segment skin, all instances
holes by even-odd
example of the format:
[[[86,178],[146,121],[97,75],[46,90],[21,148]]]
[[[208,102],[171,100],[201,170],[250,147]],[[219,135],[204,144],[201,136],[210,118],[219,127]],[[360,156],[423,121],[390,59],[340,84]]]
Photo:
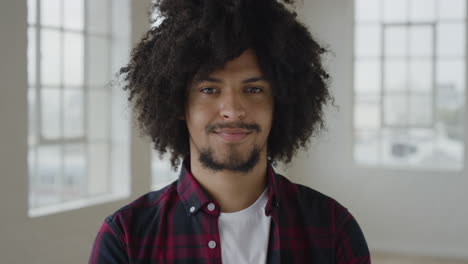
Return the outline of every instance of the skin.
[[[221,212],[235,212],[246,208],[256,201],[266,187],[267,149],[267,141],[272,123],[274,101],[271,86],[264,78],[253,49],[248,49],[238,57],[226,63],[223,68],[211,73],[207,79],[192,84],[188,89],[185,117],[190,136],[190,158],[191,172],[204,189],[216,200],[221,207]],[[215,169],[205,166],[200,160],[200,153],[210,150],[214,161],[224,167],[223,169]],[[235,165],[245,163],[251,158],[255,148],[259,151],[259,158],[252,168],[245,170],[235,170]]]

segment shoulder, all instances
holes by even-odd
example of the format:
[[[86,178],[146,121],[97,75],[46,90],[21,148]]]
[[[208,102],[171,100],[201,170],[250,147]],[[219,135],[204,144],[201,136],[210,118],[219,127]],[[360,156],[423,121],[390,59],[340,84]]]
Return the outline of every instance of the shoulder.
[[[177,191],[177,181],[174,182],[159,190],[146,193],[135,200],[117,210],[112,214],[105,218],[105,222],[116,231],[126,232],[130,228],[134,229],[140,226],[144,226],[150,222],[157,220],[162,211],[176,199]]]
[[[304,185],[292,182],[287,178],[277,173],[277,179],[279,199],[287,211],[295,210],[299,212],[302,216],[310,221],[328,223],[334,232],[347,221],[354,220],[348,209],[335,199],[312,188]]]

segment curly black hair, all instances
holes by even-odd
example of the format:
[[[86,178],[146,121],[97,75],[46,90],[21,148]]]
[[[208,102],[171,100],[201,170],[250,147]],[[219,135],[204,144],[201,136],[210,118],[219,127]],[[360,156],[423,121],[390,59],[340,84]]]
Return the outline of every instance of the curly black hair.
[[[293,4],[293,0],[283,0],[284,4],[274,0],[156,0],[152,6],[153,12],[157,12],[162,22],[148,31],[132,51],[130,61],[127,66],[120,69],[120,75],[124,77],[125,85],[124,89],[129,91],[128,101],[133,104],[141,134],[150,136],[156,150],[160,156],[169,151],[171,155],[171,165],[175,171],[181,159],[189,155],[189,134],[185,121],[178,118],[185,115],[184,107],[188,85],[197,77],[203,78],[250,48],[255,52],[259,65],[273,89],[274,105],[273,124],[269,135],[267,148],[269,161],[275,166],[278,161],[288,164],[299,148],[307,146],[311,137],[324,128],[324,106],[333,99],[329,92],[329,76],[322,65],[321,56],[326,50],[317,43],[303,24],[296,20],[296,13],[290,10],[284,5]]]

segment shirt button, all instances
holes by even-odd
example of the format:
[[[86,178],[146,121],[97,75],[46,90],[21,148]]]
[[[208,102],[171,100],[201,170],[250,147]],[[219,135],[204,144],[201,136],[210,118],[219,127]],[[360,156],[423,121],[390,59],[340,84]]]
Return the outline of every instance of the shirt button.
[[[190,211],[192,214],[195,210],[196,209],[195,206],[191,206],[193,207],[190,207]]]
[[[209,211],[211,211],[215,210],[215,205],[213,203],[209,203],[207,207]]]
[[[211,241],[210,240],[208,244],[209,248],[214,249],[216,246],[216,242],[212,240]]]

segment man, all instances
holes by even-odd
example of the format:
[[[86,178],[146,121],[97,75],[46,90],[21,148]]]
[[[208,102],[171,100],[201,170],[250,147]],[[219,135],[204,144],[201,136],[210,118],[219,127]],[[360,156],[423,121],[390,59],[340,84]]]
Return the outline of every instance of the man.
[[[129,100],[134,102],[141,130],[152,138],[155,149],[161,153],[170,152],[172,165],[175,169],[183,158],[179,179],[161,190],[148,193],[106,218],[97,236],[90,258],[90,263],[360,263],[370,263],[369,252],[361,229],[351,214],[335,200],[307,187],[293,183],[273,170],[272,166],[279,162],[289,163],[299,147],[305,147],[312,135],[323,127],[323,105],[332,100],[327,87],[328,74],[323,70],[320,57],[324,51],[312,38],[307,30],[284,5],[272,0],[161,0],[154,5],[164,19],[160,25],[151,29],[134,50],[130,63],[120,71],[125,76],[130,93]]]

